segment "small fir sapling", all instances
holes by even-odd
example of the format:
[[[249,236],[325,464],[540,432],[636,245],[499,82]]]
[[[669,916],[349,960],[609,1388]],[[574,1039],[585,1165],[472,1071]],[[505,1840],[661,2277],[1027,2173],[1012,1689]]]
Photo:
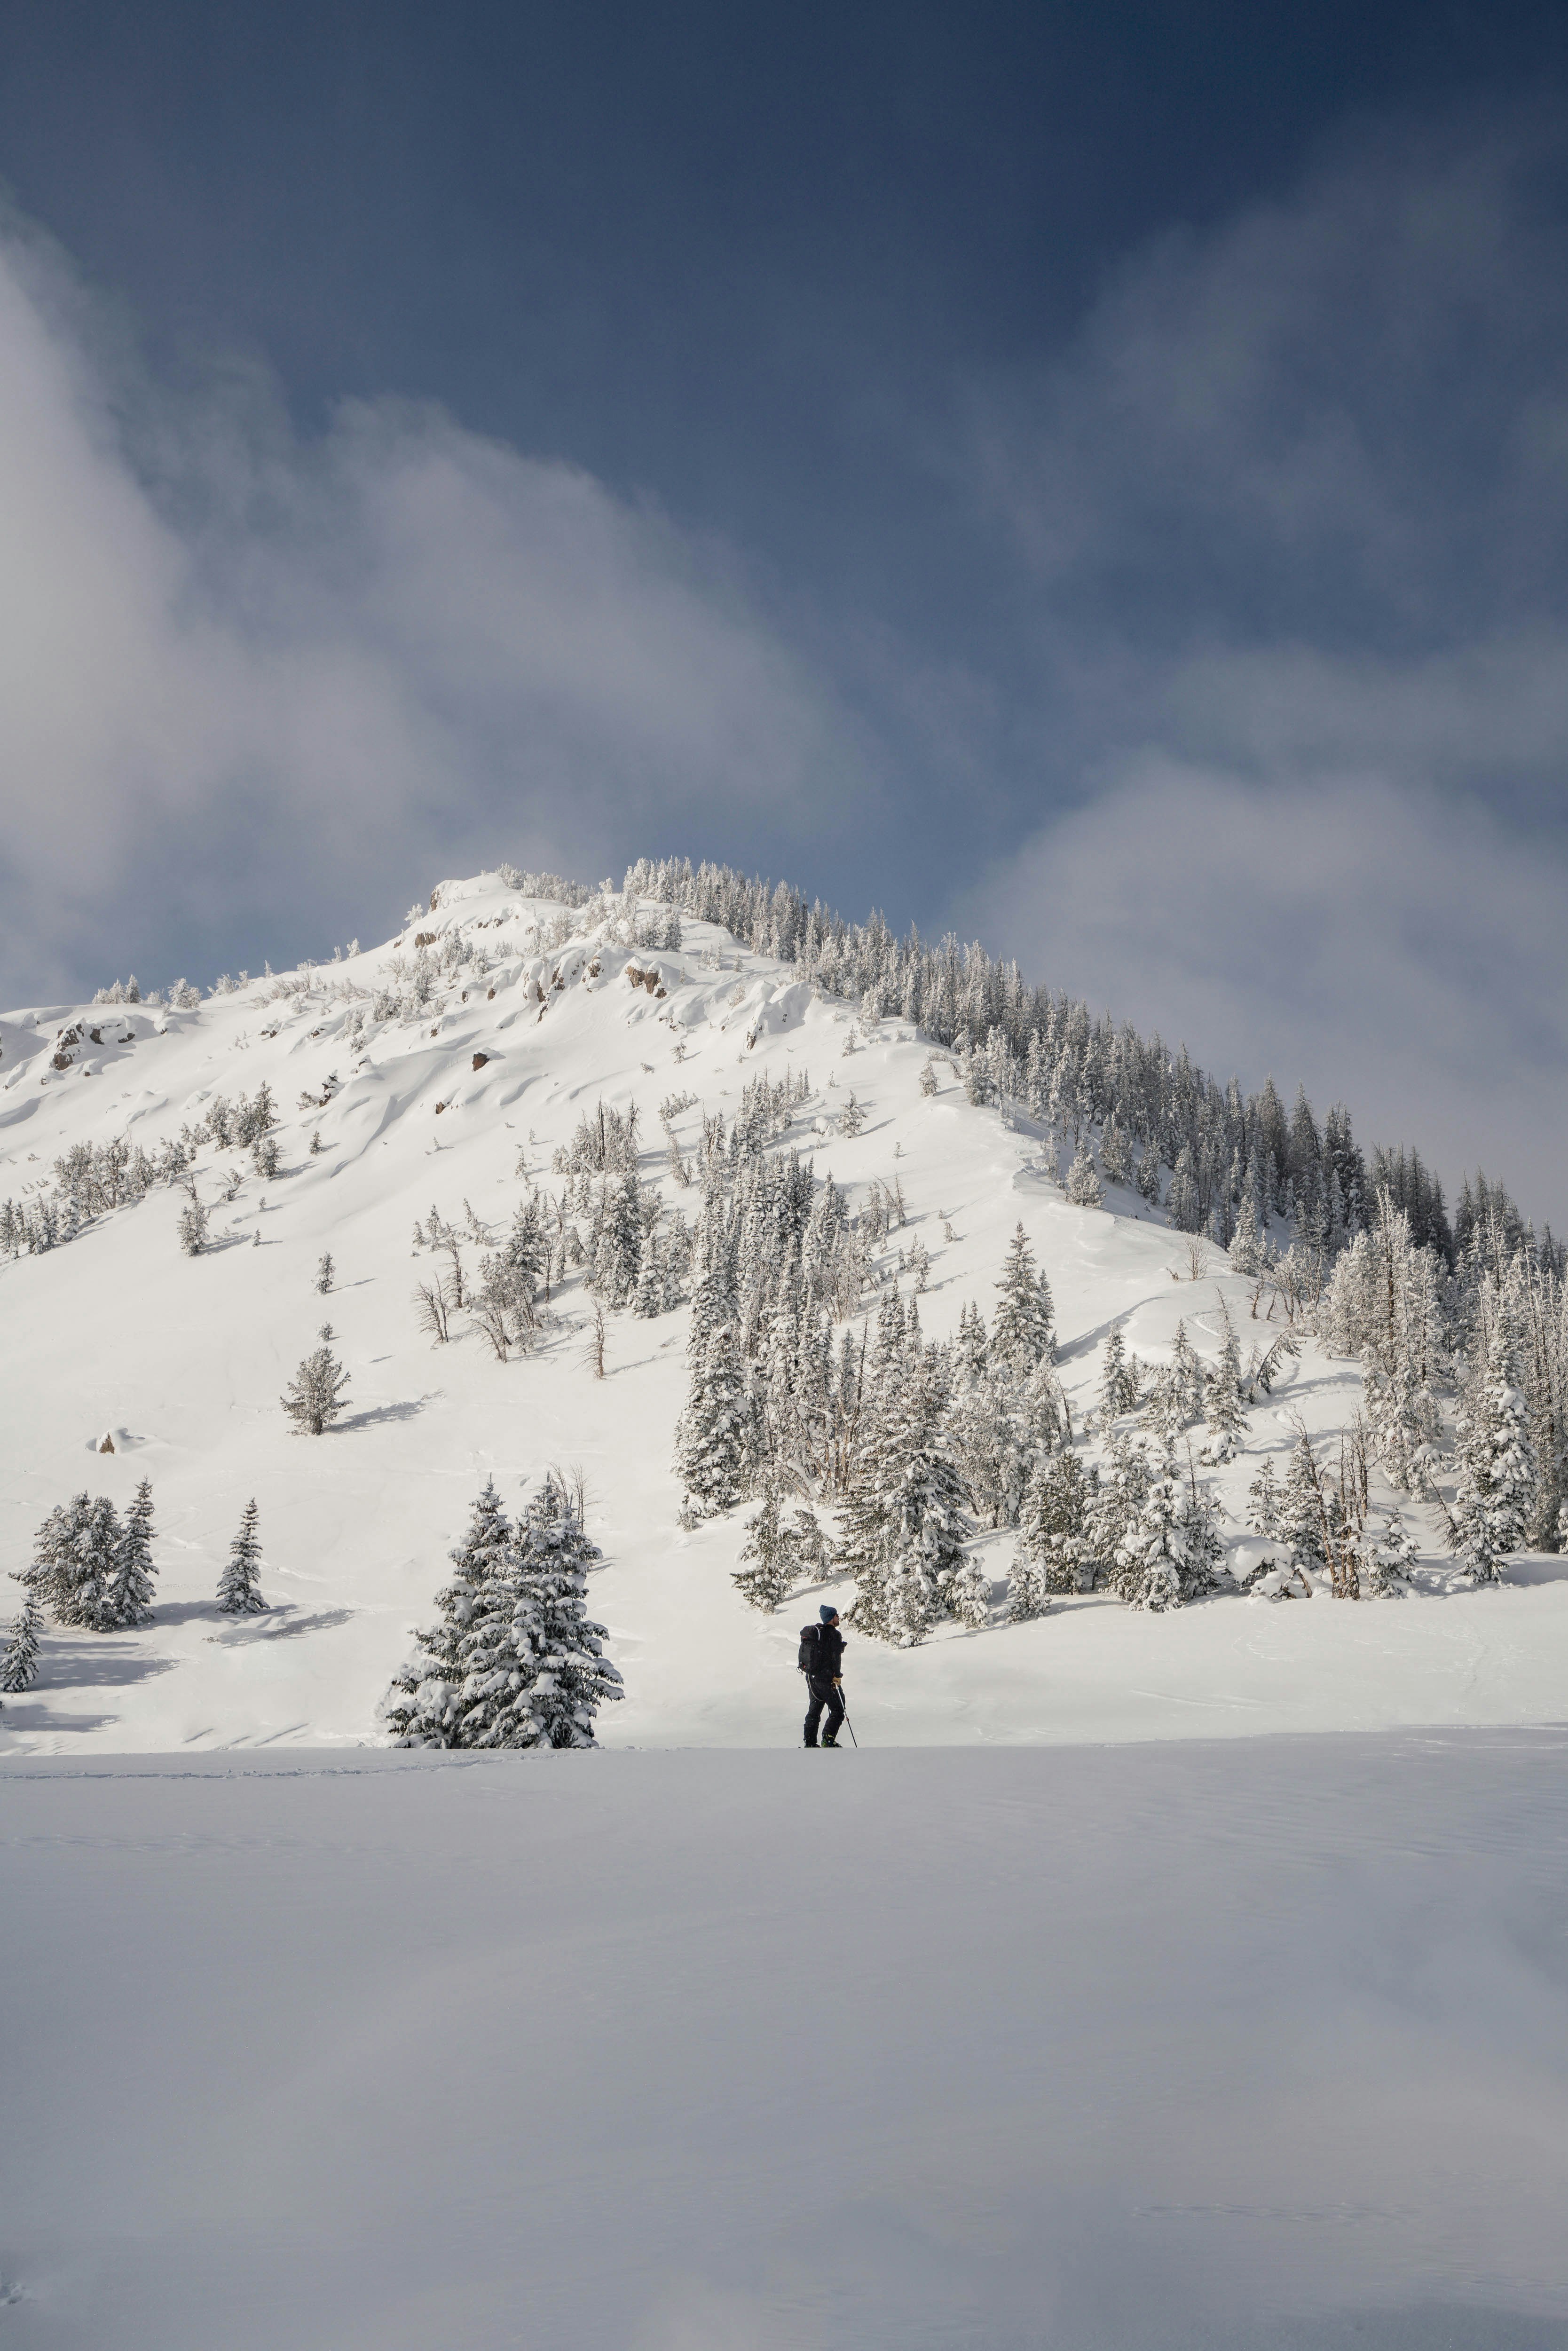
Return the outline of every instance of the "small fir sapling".
[[[321,1154],[323,1148],[319,1130],[314,1130],[312,1134],[309,1144],[309,1152],[311,1155],[318,1155]]]
[[[329,1345],[324,1343],[301,1362],[287,1394],[279,1399],[286,1413],[295,1424],[297,1432],[319,1436],[345,1407],[349,1374],[333,1355]]]
[[[314,1279],[314,1286],[319,1294],[329,1294],[333,1285],[336,1270],[332,1255],[329,1251],[323,1253],[318,1264]]]
[[[280,1167],[279,1149],[276,1137],[270,1134],[265,1134],[256,1140],[252,1148],[252,1162],[256,1176],[270,1181],[278,1176]]]
[[[191,1196],[177,1219],[177,1233],[181,1248],[187,1256],[193,1257],[203,1253],[207,1245],[210,1209],[196,1197],[193,1187]]]
[[[120,1542],[110,1603],[116,1625],[128,1627],[144,1625],[153,1621],[152,1605],[156,1576],[151,1549],[153,1522],[153,1511],[151,1482],[144,1478],[138,1485],[133,1503],[125,1520]]]
[[[220,1575],[217,1589],[217,1605],[220,1613],[240,1615],[267,1613],[267,1605],[259,1593],[258,1580],[261,1562],[261,1547],[257,1531],[258,1510],[254,1498],[246,1505],[227,1561]]]
[[[20,1695],[34,1687],[38,1668],[42,1614],[37,1592],[26,1589],[20,1612],[13,1620],[4,1651],[0,1653],[0,1692],[9,1695]]]
[[[852,1090],[848,1102],[840,1115],[839,1125],[841,1134],[847,1138],[853,1139],[862,1132],[864,1124],[864,1112]]]

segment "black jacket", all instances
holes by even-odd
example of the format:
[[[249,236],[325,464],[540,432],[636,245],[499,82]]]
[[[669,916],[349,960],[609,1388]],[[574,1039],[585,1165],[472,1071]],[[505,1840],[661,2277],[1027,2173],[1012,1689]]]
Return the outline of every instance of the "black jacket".
[[[820,1676],[830,1680],[841,1676],[845,1643],[843,1635],[838,1625],[822,1624],[817,1641],[817,1671]]]

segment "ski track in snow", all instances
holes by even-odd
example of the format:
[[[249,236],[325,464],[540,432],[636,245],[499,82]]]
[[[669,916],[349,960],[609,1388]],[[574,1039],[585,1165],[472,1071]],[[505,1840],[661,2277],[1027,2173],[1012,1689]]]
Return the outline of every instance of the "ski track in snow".
[[[158,1620],[144,1633],[46,1637],[39,1685],[0,1712],[0,1754],[374,1742],[376,1705],[441,1583],[474,1495],[492,1470],[509,1506],[552,1460],[582,1465],[603,1565],[591,1589],[628,1692],[601,1724],[610,1745],[779,1746],[797,1736],[796,1626],[822,1592],[758,1618],[729,1584],[747,1511],[683,1532],[670,1456],[685,1384],[685,1315],[610,1317],[609,1379],[596,1384],[582,1360],[587,1295],[574,1279],[559,1300],[564,1322],[535,1356],[498,1365],[476,1332],[434,1351],[414,1329],[410,1229],[433,1206],[457,1221],[465,1198],[501,1232],[519,1195],[518,1153],[539,1178],[594,1101],[638,1105],[651,1147],[666,1094],[699,1096],[676,1124],[689,1150],[705,1108],[733,1115],[748,1078],[807,1069],[816,1090],[788,1137],[860,1198],[873,1179],[902,1178],[912,1217],[882,1254],[921,1239],[933,1261],[920,1311],[927,1337],[946,1336],[970,1296],[989,1311],[1007,1240],[1020,1217],[1055,1291],[1062,1378],[1082,1427],[1111,1325],[1146,1360],[1167,1353],[1180,1315],[1202,1355],[1216,1353],[1219,1290],[1249,1344],[1249,1287],[1213,1249],[1206,1280],[1184,1280],[1186,1243],[1120,1193],[1106,1212],[1074,1208],[1041,1171],[1040,1139],[968,1104],[944,1062],[935,1099],[918,1090],[926,1043],[893,1020],[846,1058],[854,1014],[711,926],[688,921],[681,951],[627,951],[589,940],[535,954],[528,937],[560,909],[519,898],[493,875],[444,886],[426,928],[465,926],[499,959],[485,981],[371,1037],[361,1066],[322,987],[348,980],[373,991],[390,948],[317,968],[313,998],[271,1000],[266,979],[187,1011],[51,1006],[0,1019],[0,1193],[21,1197],[72,1142],[131,1131],[145,1145],[200,1118],[210,1095],[274,1088],[284,1174],[264,1182],[239,1151],[203,1150],[197,1176],[211,1200],[220,1169],[246,1167],[237,1199],[214,1207],[213,1251],[188,1260],[174,1240],[179,1195],[159,1190],[47,1255],[0,1265],[5,1449],[0,1464],[0,1566],[22,1567],[47,1510],[84,1485],[125,1505],[142,1474],[154,1483]],[[1037,1624],[943,1633],[909,1654],[852,1641],[848,1662],[855,1728],[869,1744],[1117,1740],[1558,1719],[1568,1673],[1568,1561],[1527,1561],[1503,1592],[1448,1591],[1433,1527],[1405,1505],[1427,1545],[1429,1590],[1397,1604],[1210,1600],[1167,1617],[1138,1617],[1101,1596],[1061,1603]],[[1315,1436],[1345,1426],[1360,1396],[1359,1374],[1307,1345],[1218,1483],[1236,1520],[1262,1451],[1286,1457],[1295,1411]],[[327,1319],[353,1380],[344,1422],[320,1440],[292,1436],[277,1398]],[[247,1498],[259,1500],[267,1596],[288,1614],[233,1635],[212,1607],[218,1570]],[[819,1135],[853,1089],[869,1115],[860,1136]],[[64,1072],[48,1066],[58,1029],[99,1026]],[[662,1002],[626,984],[625,966],[658,962],[669,989]],[[1006,1534],[980,1544],[998,1589],[1013,1549]],[[332,1072],[342,1083],[326,1108],[295,1107]],[[311,1277],[329,1247],[339,1286],[319,1298]]]

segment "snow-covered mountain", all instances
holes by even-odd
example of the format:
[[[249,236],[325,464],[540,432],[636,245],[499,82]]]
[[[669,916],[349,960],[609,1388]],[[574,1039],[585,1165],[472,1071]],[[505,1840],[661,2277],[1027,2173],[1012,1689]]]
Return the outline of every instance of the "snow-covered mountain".
[[[0,1565],[22,1570],[48,1511],[85,1488],[127,1509],[141,1479],[152,1482],[158,1579],[152,1624],[111,1634],[49,1627],[38,1681],[0,1712],[0,1751],[364,1743],[382,1738],[376,1708],[433,1602],[486,1477],[511,1509],[552,1464],[584,1481],[589,1531],[605,1555],[590,1588],[626,1695],[600,1722],[605,1744],[785,1744],[798,1736],[797,1625],[825,1593],[848,1604],[853,1584],[830,1581],[768,1615],[747,1604],[732,1581],[753,1504],[694,1520],[673,1467],[688,1378],[689,1297],[605,1312],[601,1375],[590,1265],[566,1263],[532,1344],[500,1348],[461,1310],[439,1343],[415,1292],[459,1259],[471,1288],[532,1189],[557,1202],[579,1123],[601,1105],[635,1124],[644,1203],[672,1233],[696,1216],[705,1123],[768,1104],[766,1153],[834,1178],[856,1218],[862,1280],[852,1332],[892,1293],[916,1300],[925,1341],[955,1337],[967,1301],[990,1317],[1009,1246],[1019,1224],[1054,1299],[1057,1379],[1079,1438],[1092,1427],[1108,1333],[1155,1371],[1186,1338],[1212,1368],[1230,1321],[1249,1365],[1279,1337],[1281,1317],[1217,1244],[1179,1232],[1129,1184],[1075,1206],[1043,1123],[977,1101],[916,1026],[838,997],[717,926],[612,892],[574,906],[494,873],[443,884],[399,937],[374,950],[172,999],[24,1008],[0,1019],[0,1187],[16,1251],[0,1263],[5,1342]],[[1280,1605],[1236,1588],[1260,1557],[1245,1529],[1249,1489],[1267,1457],[1283,1472],[1299,1428],[1336,1442],[1363,1405],[1361,1371],[1303,1333],[1249,1405],[1235,1458],[1187,1467],[1218,1516],[1228,1571],[1214,1595],[1162,1614],[1130,1610],[1104,1592],[1061,1596],[1034,1621],[1007,1620],[1012,1530],[979,1533],[969,1550],[990,1586],[985,1624],[942,1623],[912,1648],[853,1639],[847,1671],[856,1730],[868,1744],[1063,1740],[1538,1719],[1557,1709],[1568,1656],[1568,1592],[1554,1558],[1518,1562],[1507,1589],[1471,1590],[1451,1577],[1430,1512],[1401,1504],[1426,1565],[1408,1605]],[[342,1416],[319,1438],[297,1433],[278,1399],[326,1323],[350,1382]],[[249,1499],[258,1502],[267,1615],[225,1618],[214,1604],[218,1575]],[[182,1248],[183,1182],[208,1212],[204,1248]],[[241,1138],[263,1087],[275,1117],[260,1152]],[[138,1151],[157,1173],[147,1189],[125,1174]]]

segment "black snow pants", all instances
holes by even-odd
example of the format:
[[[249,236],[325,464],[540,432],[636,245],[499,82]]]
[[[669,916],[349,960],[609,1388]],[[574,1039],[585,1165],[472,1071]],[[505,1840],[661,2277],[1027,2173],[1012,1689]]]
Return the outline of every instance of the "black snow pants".
[[[831,1678],[811,1674],[806,1677],[810,1701],[804,1725],[804,1742],[809,1747],[818,1745],[819,1724],[825,1708],[828,1712],[823,1736],[827,1741],[834,1743],[844,1718],[844,1708],[841,1694]]]

